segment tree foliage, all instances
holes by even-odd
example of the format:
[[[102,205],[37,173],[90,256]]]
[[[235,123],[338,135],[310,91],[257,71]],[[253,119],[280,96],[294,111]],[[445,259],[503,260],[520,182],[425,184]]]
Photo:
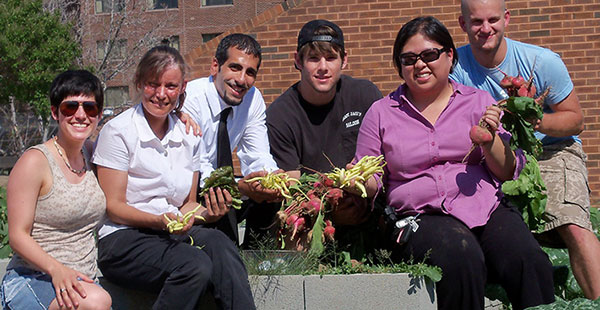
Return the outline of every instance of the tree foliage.
[[[73,61],[80,53],[79,45],[72,38],[70,34],[71,25],[61,23],[58,15],[43,10],[42,0],[1,0],[0,5],[0,105],[5,105],[9,103],[9,98],[13,97],[18,103],[28,103],[36,114],[46,120],[49,113],[49,101],[47,97],[48,90],[53,78],[60,72],[72,67]]]

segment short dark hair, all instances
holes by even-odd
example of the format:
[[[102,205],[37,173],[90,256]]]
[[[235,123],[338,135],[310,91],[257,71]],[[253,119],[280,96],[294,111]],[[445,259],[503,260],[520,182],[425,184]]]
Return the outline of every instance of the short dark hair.
[[[434,17],[430,16],[422,16],[414,19],[403,25],[399,31],[396,38],[393,49],[393,58],[394,64],[401,78],[402,78],[402,66],[400,58],[403,48],[408,40],[415,35],[419,33],[431,40],[436,42],[446,49],[453,51],[452,67],[450,68],[450,74],[458,61],[458,56],[452,37],[446,27],[438,20]]]
[[[49,95],[51,106],[58,108],[61,103],[66,97],[82,95],[93,96],[98,106],[99,110],[102,110],[104,98],[103,86],[99,79],[92,73],[86,70],[68,70],[56,76],[51,85]]]
[[[239,33],[235,33],[229,35],[225,37],[219,42],[215,55],[219,68],[228,60],[229,56],[228,51],[230,47],[235,47],[239,50],[251,55],[258,57],[259,61],[257,66],[257,70],[259,69],[262,59],[261,51],[261,47],[259,43],[252,37],[248,35]]]

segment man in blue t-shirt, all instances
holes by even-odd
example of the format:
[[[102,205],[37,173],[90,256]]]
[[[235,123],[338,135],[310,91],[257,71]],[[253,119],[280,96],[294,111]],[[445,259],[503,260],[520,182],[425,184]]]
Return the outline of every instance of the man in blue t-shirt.
[[[544,117],[536,123],[537,136],[544,144],[544,151],[539,160],[542,177],[548,189],[548,202],[546,208],[546,232],[538,236],[542,244],[568,248],[573,272],[586,297],[593,299],[600,297],[600,243],[592,231],[589,212],[590,204],[585,162],[586,156],[577,135],[583,130],[583,116],[580,105],[567,69],[558,55],[548,49],[512,40],[504,37],[504,31],[509,22],[510,13],[506,8],[504,0],[461,0],[462,15],[458,18],[461,28],[467,33],[470,44],[458,49],[459,62],[450,77],[460,83],[489,91],[498,100],[509,97],[499,83],[506,74],[512,76],[522,75],[527,81],[532,75],[538,96],[547,89],[551,90],[543,105]]]

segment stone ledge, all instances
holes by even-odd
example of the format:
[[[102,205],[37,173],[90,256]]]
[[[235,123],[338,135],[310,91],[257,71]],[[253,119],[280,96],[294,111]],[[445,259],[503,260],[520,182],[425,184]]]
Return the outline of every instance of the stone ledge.
[[[322,277],[318,275],[304,276],[297,275],[275,276],[249,276],[249,280],[256,305],[258,310],[271,310],[280,309],[284,310],[339,309],[437,309],[437,301],[433,283],[419,278],[412,277],[408,274],[355,274],[353,275],[326,275]],[[137,309],[150,309],[156,298],[156,294],[120,287],[109,282],[100,275],[99,280],[103,287],[112,295],[114,310]],[[208,294],[203,296],[197,310],[212,310],[217,309],[214,299]],[[485,310],[499,310],[504,308],[499,301],[486,299]],[[4,276],[9,259],[0,259],[0,280]]]
[[[363,274],[341,275],[316,275],[300,276],[296,275],[284,276],[250,276],[250,281],[257,309],[271,310],[280,309],[292,310],[297,309],[389,309],[437,309],[437,303],[433,282],[401,273],[403,274]]]
[[[287,310],[338,309],[437,309],[437,302],[433,283],[422,278],[416,278],[406,274],[354,274],[350,275],[307,275],[262,276],[250,275],[249,280],[257,308],[261,310],[283,309]],[[156,294],[121,287],[113,284],[100,276],[99,280],[103,287],[112,295],[114,310],[129,309],[150,309],[156,298]],[[217,309],[214,299],[208,294],[202,298],[197,309],[202,310],[210,310]],[[8,263],[8,259],[1,259],[0,264],[0,276],[3,277]]]

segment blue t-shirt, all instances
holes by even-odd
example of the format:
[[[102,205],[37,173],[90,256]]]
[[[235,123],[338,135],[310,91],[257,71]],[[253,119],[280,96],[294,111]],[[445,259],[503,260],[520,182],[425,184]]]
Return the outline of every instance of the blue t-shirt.
[[[508,97],[507,93],[499,84],[504,76],[503,72],[511,76],[522,75],[526,81],[534,73],[533,81],[537,90],[536,97],[540,95],[545,89],[550,88],[550,92],[544,103],[544,113],[552,113],[549,105],[560,103],[573,91],[573,85],[567,69],[559,55],[545,48],[505,38],[507,45],[507,52],[504,60],[496,68],[487,68],[479,64],[474,58],[470,45],[463,46],[458,49],[459,60],[450,78],[462,84],[488,91],[497,101]],[[580,143],[580,139],[576,136],[560,137],[551,137],[536,131],[536,137],[542,141],[545,146],[566,140],[573,139]]]

